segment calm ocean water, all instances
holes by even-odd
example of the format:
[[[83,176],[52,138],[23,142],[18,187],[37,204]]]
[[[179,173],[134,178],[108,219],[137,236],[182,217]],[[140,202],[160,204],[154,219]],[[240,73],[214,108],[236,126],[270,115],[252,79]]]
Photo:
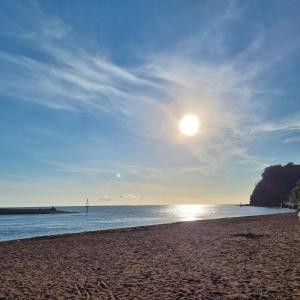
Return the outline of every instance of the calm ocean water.
[[[80,213],[49,215],[9,215],[11,216],[0,215],[0,241],[4,241],[25,238],[58,234],[119,228],[147,225],[197,220],[257,215],[265,215],[269,214],[290,212],[292,210],[275,208],[247,207],[249,206],[240,207],[236,205],[172,205],[168,206],[98,206],[90,207],[88,215],[85,212],[85,207],[56,207],[59,209],[69,211],[75,211]]]

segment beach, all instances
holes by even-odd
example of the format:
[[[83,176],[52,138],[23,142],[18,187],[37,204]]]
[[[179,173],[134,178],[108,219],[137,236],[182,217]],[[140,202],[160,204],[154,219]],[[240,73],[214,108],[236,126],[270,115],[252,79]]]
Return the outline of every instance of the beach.
[[[300,224],[296,213],[185,222],[179,223],[73,234],[19,240],[0,243],[0,299],[300,299]]]

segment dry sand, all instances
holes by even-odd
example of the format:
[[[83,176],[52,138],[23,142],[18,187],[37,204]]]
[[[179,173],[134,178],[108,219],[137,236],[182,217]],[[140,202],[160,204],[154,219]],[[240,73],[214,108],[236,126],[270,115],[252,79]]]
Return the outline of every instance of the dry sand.
[[[268,216],[250,217],[191,222],[126,229],[48,237],[0,243],[0,299],[300,299],[300,224],[295,213]]]

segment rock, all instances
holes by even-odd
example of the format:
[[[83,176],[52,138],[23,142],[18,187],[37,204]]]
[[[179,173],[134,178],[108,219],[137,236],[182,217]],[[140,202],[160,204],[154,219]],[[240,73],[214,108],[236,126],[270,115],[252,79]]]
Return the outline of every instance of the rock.
[[[250,205],[253,206],[276,207],[280,207],[283,202],[288,200],[292,190],[295,186],[298,180],[300,180],[300,165],[295,165],[291,163],[284,166],[279,165],[271,166],[265,169],[262,175],[262,178],[256,186],[250,198]]]

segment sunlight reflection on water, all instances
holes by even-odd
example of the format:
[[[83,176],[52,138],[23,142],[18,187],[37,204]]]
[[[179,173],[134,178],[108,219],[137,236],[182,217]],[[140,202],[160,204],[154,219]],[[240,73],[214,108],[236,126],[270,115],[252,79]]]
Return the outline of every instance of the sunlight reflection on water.
[[[208,214],[212,212],[210,212],[213,208],[211,205],[209,208],[209,206],[198,204],[188,204],[184,205],[178,205],[176,208],[179,219],[183,221],[191,221],[199,219],[203,216]]]

